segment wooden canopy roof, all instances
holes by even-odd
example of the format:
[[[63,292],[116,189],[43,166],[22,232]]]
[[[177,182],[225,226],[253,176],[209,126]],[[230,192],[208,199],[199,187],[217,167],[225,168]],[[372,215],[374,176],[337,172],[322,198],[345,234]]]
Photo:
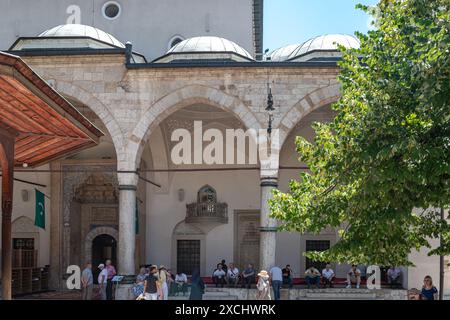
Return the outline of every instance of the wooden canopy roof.
[[[16,56],[0,52],[0,130],[15,136],[15,145],[14,166],[21,166],[25,163],[30,166],[35,166],[67,155],[99,143],[99,138],[104,134],[98,129],[64,98],[60,95],[41,78],[24,62]]]

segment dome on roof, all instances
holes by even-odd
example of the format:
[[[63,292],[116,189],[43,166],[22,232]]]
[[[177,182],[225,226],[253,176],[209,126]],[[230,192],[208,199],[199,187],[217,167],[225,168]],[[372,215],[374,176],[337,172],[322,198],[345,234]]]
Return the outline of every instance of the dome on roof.
[[[211,36],[203,36],[199,37],[195,37],[184,40],[172,47],[166,54],[175,53],[200,53],[198,52],[207,53],[234,53],[245,57],[253,60],[253,57],[243,48],[232,41],[223,38]]]
[[[285,61],[295,49],[299,46],[301,45],[297,44],[294,44],[292,45],[288,45],[277,49],[270,53],[271,54],[267,57],[271,60],[269,61]]]
[[[112,45],[116,47],[124,48],[125,46],[118,40],[113,36],[99,29],[90,26],[78,24],[66,24],[64,25],[60,25],[45,31],[38,35],[38,37],[88,37]]]
[[[347,48],[359,48],[360,44],[359,40],[355,37],[351,35],[341,34],[328,34],[312,38],[300,45],[291,52],[287,58],[289,60],[312,51],[319,50],[337,50],[337,44],[342,45]]]

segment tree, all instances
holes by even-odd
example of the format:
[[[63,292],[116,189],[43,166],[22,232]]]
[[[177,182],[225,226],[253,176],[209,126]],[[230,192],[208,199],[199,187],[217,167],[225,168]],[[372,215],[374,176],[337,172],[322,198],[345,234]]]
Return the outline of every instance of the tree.
[[[450,146],[450,34],[450,3],[446,0],[381,0],[377,7],[376,29],[365,34],[356,33],[361,42],[360,49],[352,50],[340,47],[343,57],[339,64],[341,71],[339,78],[342,88],[341,99],[332,106],[338,115],[329,123],[317,123],[313,125],[316,134],[313,144],[301,137],[295,138],[299,157],[308,167],[310,171],[300,173],[299,180],[289,182],[290,191],[286,193],[276,190],[270,203],[272,217],[281,221],[280,230],[317,233],[329,226],[339,229],[340,240],[326,252],[313,252],[306,255],[315,260],[386,265],[411,265],[407,255],[414,249],[431,248],[430,239],[442,238],[441,245],[431,250],[430,254],[450,254],[449,224],[439,216],[440,207],[449,208]],[[360,9],[371,12],[374,8],[358,5]]]

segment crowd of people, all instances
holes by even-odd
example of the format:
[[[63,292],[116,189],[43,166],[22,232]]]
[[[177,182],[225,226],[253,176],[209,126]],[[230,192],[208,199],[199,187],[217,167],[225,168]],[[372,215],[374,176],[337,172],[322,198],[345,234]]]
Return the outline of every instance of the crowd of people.
[[[140,300],[168,300],[169,295],[175,296],[181,294],[185,295],[188,291],[188,286],[190,289],[189,299],[194,300],[201,300],[203,294],[205,289],[205,286],[198,270],[193,271],[189,284],[187,275],[181,271],[174,273],[163,265],[160,266],[154,265],[144,266],[140,267],[140,272],[136,279],[136,282],[132,290],[135,297]]]
[[[168,296],[184,295],[189,294],[189,299],[196,300],[201,300],[206,288],[198,270],[194,270],[190,278],[180,269],[176,274],[162,265],[147,265],[141,267],[132,290],[133,295],[139,300],[168,300]],[[222,260],[216,267],[212,273],[213,286],[222,288],[226,286],[234,288],[239,287],[250,289],[252,285],[256,284],[257,294],[256,298],[262,300],[271,300],[273,291],[273,299],[278,301],[281,297],[280,293],[283,286],[293,288],[293,272],[290,265],[286,265],[283,269],[277,266],[272,267],[269,271],[263,270],[259,272],[254,268],[253,264],[248,264],[242,271],[233,263],[226,264],[226,260]],[[97,266],[99,273],[97,280],[98,284],[97,299],[106,300],[113,300],[113,279],[116,274],[116,270],[109,259]],[[312,287],[333,288],[336,276],[330,264],[326,264],[322,271],[313,266],[307,267],[304,276],[308,290]],[[82,300],[92,300],[93,294],[94,280],[91,263],[87,263],[81,275],[82,295]],[[424,283],[421,291],[416,289],[410,295],[415,299],[437,300],[437,291],[430,276],[425,276]],[[354,284],[358,290],[361,284],[362,272],[354,263],[347,273],[346,288],[351,288]],[[386,271],[386,278],[388,285],[392,288],[401,285],[401,278],[402,272],[400,268],[392,266]]]
[[[106,260],[104,264],[102,263],[96,267],[100,270],[97,280],[98,285],[98,289],[97,294],[101,300],[113,300],[113,278],[117,273],[115,268],[110,260]],[[81,275],[82,299],[85,300],[91,300],[93,296],[94,278],[92,268],[92,264],[88,262],[83,270]]]

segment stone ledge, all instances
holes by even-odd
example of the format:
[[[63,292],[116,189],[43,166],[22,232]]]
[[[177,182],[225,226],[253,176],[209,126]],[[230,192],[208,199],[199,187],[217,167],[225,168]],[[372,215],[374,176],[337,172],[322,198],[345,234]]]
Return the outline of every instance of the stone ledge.
[[[383,289],[374,290],[364,289],[347,289],[343,288],[319,289],[297,289],[281,289],[281,299],[284,300],[407,300],[407,290]],[[204,299],[207,300],[222,300],[227,298],[232,299],[236,297],[240,300],[256,300],[257,290],[255,289],[227,288],[223,288],[207,287],[205,292]],[[273,291],[271,291],[271,295],[273,295]]]

